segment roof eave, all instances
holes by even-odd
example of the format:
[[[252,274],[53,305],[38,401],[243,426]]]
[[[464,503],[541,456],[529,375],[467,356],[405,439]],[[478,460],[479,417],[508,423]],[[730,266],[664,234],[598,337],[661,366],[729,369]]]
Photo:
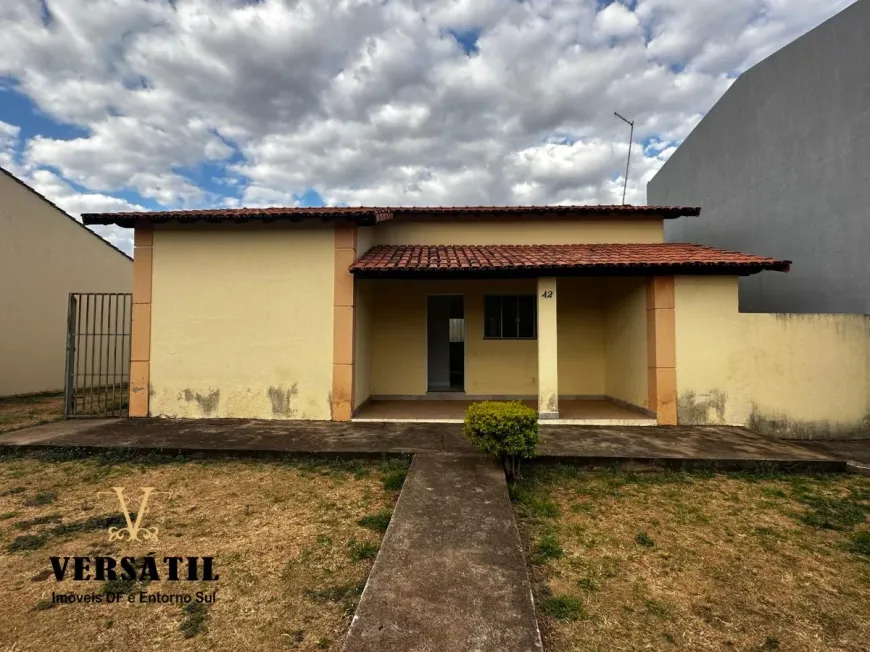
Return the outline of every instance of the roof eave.
[[[139,224],[194,224],[199,223],[222,224],[236,224],[286,222],[296,223],[304,221],[317,220],[323,222],[331,222],[350,220],[358,226],[373,226],[378,223],[389,220],[389,216],[372,214],[298,214],[254,214],[231,216],[222,216],[196,215],[188,216],[170,213],[164,215],[159,213],[125,214],[91,214],[82,214],[82,220],[85,225],[115,225],[125,228],[134,228]]]
[[[495,269],[489,268],[451,269],[402,269],[374,270],[351,265],[349,270],[357,279],[403,279],[407,280],[448,279],[535,278],[542,276],[563,277],[647,276],[693,275],[748,276],[764,271],[775,271],[788,272],[790,268],[790,261],[775,261],[771,263],[729,265],[699,264],[657,265],[607,265],[568,267],[549,267],[545,266]]]
[[[432,218],[448,221],[478,221],[487,217],[495,219],[516,219],[526,217],[530,214],[549,219],[593,220],[598,219],[673,219],[684,216],[699,216],[701,208],[686,206],[579,206],[513,207],[373,207],[313,208],[309,214],[306,208],[266,208],[260,212],[256,209],[211,209],[207,211],[157,211],[102,213],[87,213],[82,215],[85,225],[115,225],[130,228],[139,223],[238,223],[311,220],[332,221],[343,219],[354,221],[358,226],[373,226],[396,218],[411,221]]]

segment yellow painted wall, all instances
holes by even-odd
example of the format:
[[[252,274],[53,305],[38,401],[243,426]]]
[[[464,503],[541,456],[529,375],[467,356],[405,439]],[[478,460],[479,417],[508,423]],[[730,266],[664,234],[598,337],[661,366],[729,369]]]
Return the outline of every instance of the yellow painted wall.
[[[372,295],[373,287],[370,281],[356,279],[355,284],[355,308],[354,355],[354,392],[353,409],[357,408],[371,396],[371,312]],[[372,247],[374,227],[358,227],[357,232],[357,259]]]
[[[132,260],[8,174],[0,172],[0,396],[64,389],[64,379],[68,296],[70,292],[99,292],[128,293],[132,291]]]
[[[207,226],[199,224],[194,228],[157,228],[154,233],[150,384],[152,416],[187,417],[228,417],[278,419],[329,419],[332,380],[334,265],[334,237],[332,228],[305,228],[280,225]]]
[[[604,280],[592,278],[564,278],[558,280],[558,328],[559,394],[563,396],[601,396],[606,394],[605,379],[605,337],[603,300]]]
[[[503,244],[575,244],[598,243],[650,243],[663,242],[663,220],[633,220],[614,219],[610,220],[553,220],[454,222],[388,222],[373,228],[373,244],[470,245]]]
[[[357,227],[357,253],[358,257],[365,253],[373,245],[374,241],[375,227]]]
[[[719,423],[750,426],[775,435],[789,437],[870,436],[870,367],[868,361],[870,334],[870,317],[863,315],[833,314],[742,314],[738,312],[736,277],[677,277],[675,284],[676,345],[678,416],[680,423]]]
[[[372,395],[387,394],[422,394],[426,392],[426,296],[411,284],[394,281],[378,281],[371,285],[370,320],[370,386]]]
[[[355,308],[354,355],[354,393],[353,408],[355,409],[371,396],[371,357],[370,353],[371,343],[371,287],[365,280],[355,280]]]
[[[427,296],[431,294],[462,294],[465,298],[466,324],[466,394],[537,395],[537,340],[483,340],[483,303],[485,294],[496,293],[536,294],[536,279],[506,281],[371,281],[370,333],[371,391],[373,395],[421,395],[427,392],[427,365],[426,326]]]
[[[648,376],[646,302],[646,286],[644,278],[609,278],[604,281],[604,327],[606,380],[605,387],[607,396],[645,408],[650,408],[647,388]]]
[[[421,395],[427,392],[426,361],[426,318],[427,296],[431,294],[462,294],[465,298],[466,322],[466,393],[472,395],[513,395],[536,396],[538,392],[537,340],[483,340],[483,304],[485,295],[504,293],[535,294],[538,286],[535,279],[500,281],[420,281],[366,280],[357,282],[368,293],[369,359],[357,369],[370,368],[371,395]],[[605,391],[603,313],[601,307],[601,279],[558,279],[558,328],[559,392],[563,395],[603,395]]]
[[[537,316],[538,410],[540,418],[554,418],[558,416],[559,379],[558,360],[559,356],[558,343],[558,292],[557,279],[552,277],[542,277],[537,279]]]
[[[537,359],[537,340],[487,340],[483,338],[484,324],[484,297],[488,294],[536,294],[537,279],[517,279],[462,282],[453,286],[465,296],[466,324],[466,393],[473,395],[537,395],[538,376]]]

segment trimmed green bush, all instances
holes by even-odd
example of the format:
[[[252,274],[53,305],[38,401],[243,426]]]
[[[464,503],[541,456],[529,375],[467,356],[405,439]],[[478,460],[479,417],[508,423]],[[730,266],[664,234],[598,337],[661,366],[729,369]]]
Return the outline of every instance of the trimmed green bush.
[[[523,458],[534,458],[539,433],[537,412],[518,401],[510,402],[500,402],[484,401],[475,403],[468,407],[465,414],[464,429],[465,436],[472,441],[479,450],[499,457],[509,481],[513,484],[519,476],[520,462]]]

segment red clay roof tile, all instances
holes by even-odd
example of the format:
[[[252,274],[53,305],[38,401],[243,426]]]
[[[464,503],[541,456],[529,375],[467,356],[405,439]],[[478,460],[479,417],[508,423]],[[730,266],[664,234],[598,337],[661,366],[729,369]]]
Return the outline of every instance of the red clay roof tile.
[[[724,273],[752,273],[764,270],[787,271],[791,262],[686,243],[656,243],[652,244],[513,245],[494,245],[478,246],[456,245],[434,246],[408,245],[380,245],[372,248],[350,267],[351,272],[368,276],[387,275],[396,276],[432,272],[461,273],[465,272],[530,271],[600,269],[621,269],[666,268],[685,273],[701,270],[708,272],[719,269]]]
[[[589,205],[585,206],[488,206],[460,207],[456,206],[418,207],[285,207],[209,209],[144,212],[90,213],[82,214],[84,224],[113,224],[130,227],[138,221],[155,222],[192,222],[199,221],[222,222],[240,222],[256,220],[349,219],[365,224],[376,224],[393,219],[428,217],[471,219],[492,215],[531,218],[557,217],[561,219],[588,219],[608,215],[619,217],[654,217],[668,219],[684,216],[698,216],[701,208],[680,206]]]

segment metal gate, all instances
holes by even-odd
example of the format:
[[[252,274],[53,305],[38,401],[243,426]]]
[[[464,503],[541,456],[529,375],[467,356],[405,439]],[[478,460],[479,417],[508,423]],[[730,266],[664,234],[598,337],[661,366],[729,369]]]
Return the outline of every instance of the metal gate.
[[[70,293],[68,306],[64,417],[127,417],[130,367],[130,340],[132,316],[132,293]]]

